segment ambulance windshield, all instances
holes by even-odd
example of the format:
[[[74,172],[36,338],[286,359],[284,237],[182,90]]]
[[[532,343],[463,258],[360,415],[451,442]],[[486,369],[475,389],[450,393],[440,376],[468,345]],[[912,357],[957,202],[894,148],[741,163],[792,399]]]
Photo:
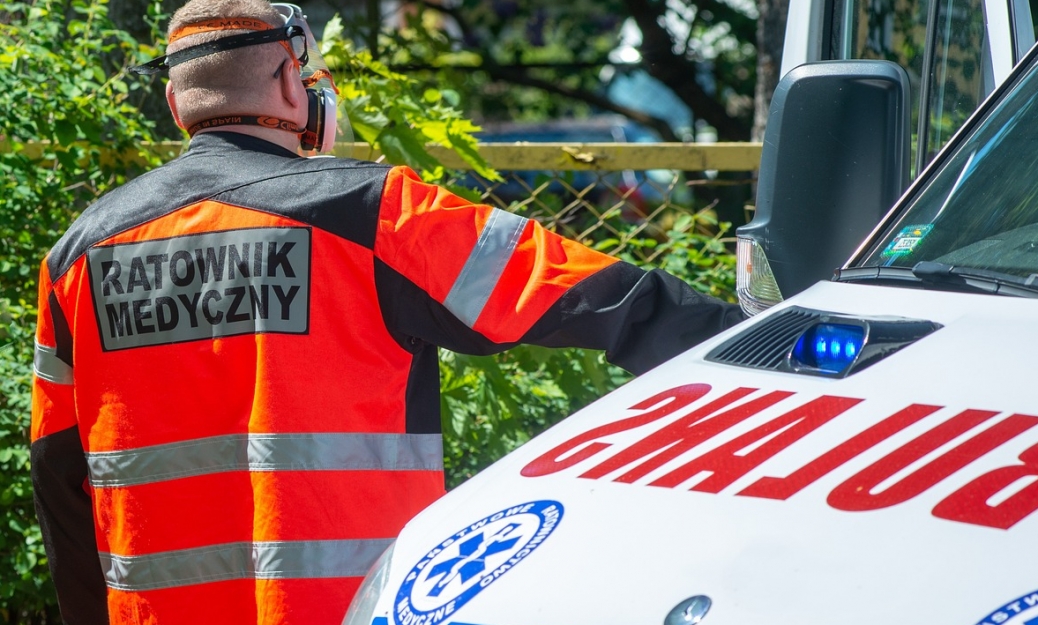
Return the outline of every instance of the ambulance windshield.
[[[1033,60],[1029,72],[1017,81],[1011,92],[984,117],[943,161],[942,165],[880,236],[876,237],[856,267],[917,268],[914,272],[918,277],[935,267],[963,271],[977,270],[1004,276],[1015,283],[1030,286],[1038,281],[1038,66]]]

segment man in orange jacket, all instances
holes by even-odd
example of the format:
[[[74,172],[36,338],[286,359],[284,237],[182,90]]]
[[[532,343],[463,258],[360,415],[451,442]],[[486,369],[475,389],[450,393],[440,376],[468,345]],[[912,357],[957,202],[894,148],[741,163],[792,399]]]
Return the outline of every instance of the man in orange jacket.
[[[140,71],[170,70],[167,98],[175,120],[194,136],[188,153],[107,195],[90,207],[49,253],[41,270],[32,424],[32,466],[37,509],[63,616],[67,623],[338,623],[363,575],[409,518],[443,493],[436,347],[477,354],[495,353],[518,343],[604,349],[611,362],[640,373],[743,318],[737,307],[698,294],[661,271],[646,272],[547,232],[532,220],[463,200],[401,168],[345,159],[299,157],[299,149],[327,149],[334,139],[334,88],[315,55],[313,40],[298,7],[257,0],[191,0],[171,20],[168,53]]]

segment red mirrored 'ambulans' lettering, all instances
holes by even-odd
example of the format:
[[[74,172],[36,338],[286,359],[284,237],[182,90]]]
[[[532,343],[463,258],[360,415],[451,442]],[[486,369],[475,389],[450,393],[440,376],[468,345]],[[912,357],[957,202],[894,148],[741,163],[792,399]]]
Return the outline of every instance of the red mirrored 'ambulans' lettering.
[[[615,479],[620,482],[632,483],[646,474],[732,426],[790,396],[790,392],[773,392],[716,415],[722,409],[757,389],[740,388],[708,403],[684,417],[630,446],[581,475],[585,478],[597,479],[647,457],[649,459]]]
[[[1016,415],[996,424],[941,455],[877,494],[872,492],[879,484],[948,442],[998,414],[992,411],[966,410],[907,443],[836,487],[828,497],[828,504],[837,509],[851,511],[873,510],[902,503],[922,493],[973,461],[1029,428],[1035,426],[1035,418]]]
[[[940,406],[913,404],[876,424],[845,442],[838,445],[785,478],[763,477],[737,494],[741,495],[784,500],[864,452],[941,408]]]
[[[940,502],[933,510],[933,515],[939,518],[1002,529],[1008,529],[1038,509],[1038,444],[1022,452],[1019,457],[1022,463],[993,470],[973,480]],[[1004,493],[1012,487],[1024,486],[998,503],[992,503],[992,499]]]
[[[696,491],[717,493],[805,435],[829,421],[862,400],[850,398],[823,396],[784,414],[683,465],[652,482],[656,486],[676,486],[701,472],[711,472],[710,476],[691,488]]]
[[[521,474],[527,477],[534,477],[546,475],[560,471],[575,465],[609,447],[610,443],[595,442],[599,438],[636,428],[666,416],[688,405],[706,395],[711,389],[711,385],[701,384],[691,384],[664,391],[632,406],[630,410],[648,410],[648,412],[594,428],[567,441],[539,457],[522,469]],[[747,394],[757,389],[741,389]]]
[[[579,473],[579,478],[635,483],[699,446],[795,394],[787,391],[772,391],[753,396],[759,389],[739,388],[717,396],[636,441],[621,447],[601,439],[665,419],[707,396],[712,387],[704,384],[689,384],[664,391],[630,407],[639,414],[583,432],[528,463],[520,473],[526,477],[537,477],[596,462]],[[865,467],[830,491],[826,502],[836,510],[867,511],[890,507],[915,498],[989,452],[1038,425],[1038,417],[1018,413],[997,421],[998,411],[966,409],[946,419]],[[701,476],[689,489],[717,494],[797,442],[863,401],[852,397],[822,396],[801,404],[652,479],[648,485],[674,488]],[[1038,444],[1019,455],[1020,463],[993,470],[965,484],[933,508],[934,517],[982,526],[1007,529],[1038,510]],[[831,448],[784,477],[762,476],[736,494],[783,501],[836,469],[945,407],[913,403]],[[876,488],[942,447],[983,425],[980,431],[880,490]]]

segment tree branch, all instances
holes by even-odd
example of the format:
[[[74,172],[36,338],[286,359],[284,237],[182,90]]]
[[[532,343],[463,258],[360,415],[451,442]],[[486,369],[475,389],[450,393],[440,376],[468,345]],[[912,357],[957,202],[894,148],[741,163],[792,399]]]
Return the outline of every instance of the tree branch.
[[[582,101],[598,108],[619,114],[656,131],[663,141],[679,143],[680,139],[665,120],[628,107],[619,105],[605,97],[583,89],[573,88],[560,83],[536,78],[529,75],[522,69],[512,66],[501,66],[485,63],[480,69],[486,71],[493,79],[540,89],[558,95]]]
[[[709,11],[714,17],[713,22],[726,22],[731,26],[733,35],[741,41],[751,42],[755,40],[757,25],[757,21],[734,9],[728,5],[717,0],[694,0],[700,11]]]
[[[695,80],[696,68],[695,63],[673,52],[673,43],[671,35],[661,23],[665,5],[647,0],[625,0],[625,4],[641,30],[643,39],[640,49],[647,72],[670,88],[691,108],[695,115],[706,121],[717,130],[720,139],[743,141],[749,138],[750,126],[741,120],[731,117],[720,102],[708,94]]]
[[[665,5],[651,0],[623,0],[643,32],[642,54],[644,61],[641,65],[648,73],[665,84],[701,118],[717,129],[719,138],[730,140],[747,140],[750,133],[749,125],[728,115],[723,105],[704,91],[695,80],[697,68],[694,62],[673,53],[670,33],[659,24]],[[550,93],[584,102],[603,110],[614,112],[654,129],[667,141],[679,140],[672,128],[662,119],[615,103],[602,96],[587,90],[568,87],[559,82],[535,78],[518,65],[501,65],[494,62],[483,53],[484,63],[479,67],[495,80],[540,89]],[[454,7],[446,7],[433,0],[410,0],[416,4],[442,13],[454,19],[466,41],[476,41],[475,33],[461,11]],[[716,0],[700,0],[717,17],[722,17],[730,23],[741,15],[743,22],[749,19]],[[732,28],[745,28],[745,23],[737,23]],[[754,32],[752,21],[750,21],[750,41]]]

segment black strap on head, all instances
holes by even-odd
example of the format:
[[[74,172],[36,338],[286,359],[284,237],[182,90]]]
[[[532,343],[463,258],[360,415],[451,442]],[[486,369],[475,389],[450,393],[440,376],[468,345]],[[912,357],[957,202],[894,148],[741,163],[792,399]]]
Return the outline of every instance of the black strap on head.
[[[155,74],[188,61],[219,52],[250,46],[287,40],[299,36],[305,37],[305,31],[299,25],[292,25],[281,28],[241,34],[223,38],[189,47],[170,54],[159,57],[147,63],[129,68],[131,72],[143,75]],[[301,65],[305,65],[308,59],[305,51],[302,58],[298,59]]]

